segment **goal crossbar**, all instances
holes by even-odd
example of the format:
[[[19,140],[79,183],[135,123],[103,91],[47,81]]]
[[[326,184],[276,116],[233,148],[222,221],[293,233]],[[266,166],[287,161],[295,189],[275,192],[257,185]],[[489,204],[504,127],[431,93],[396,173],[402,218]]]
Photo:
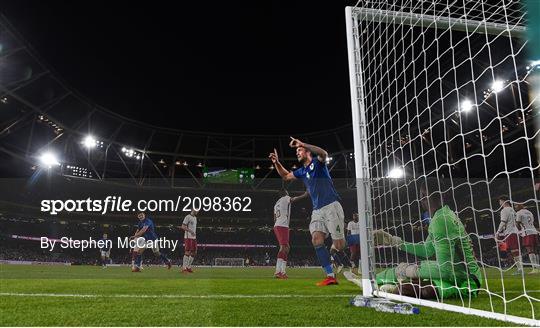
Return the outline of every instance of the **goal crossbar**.
[[[353,15],[359,19],[374,22],[392,24],[398,23],[402,25],[412,26],[426,28],[450,28],[455,31],[470,32],[493,35],[498,35],[504,33],[511,33],[511,37],[526,38],[526,27],[519,25],[513,25],[497,23],[493,22],[459,18],[410,13],[404,12],[372,9],[370,8],[346,7],[351,9]]]

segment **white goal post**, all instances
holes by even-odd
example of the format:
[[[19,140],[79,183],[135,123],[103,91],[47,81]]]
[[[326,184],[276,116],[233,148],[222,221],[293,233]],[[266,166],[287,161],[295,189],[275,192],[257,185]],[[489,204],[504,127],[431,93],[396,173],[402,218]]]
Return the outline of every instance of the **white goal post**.
[[[214,266],[217,267],[243,267],[245,266],[245,262],[243,258],[215,258],[214,261]]]
[[[539,99],[528,91],[528,78],[535,67],[526,59],[525,12],[517,3],[509,1],[497,6],[488,5],[482,1],[455,1],[448,5],[439,1],[376,1],[358,1],[358,6],[346,8],[346,22],[357,194],[360,231],[362,288],[364,296],[377,296],[440,309],[533,326],[540,326],[540,291],[533,279],[540,279],[540,274],[529,275],[521,270],[514,278],[509,275],[520,266],[504,262],[496,240],[500,223],[499,195],[509,195],[510,204],[521,204],[533,214],[536,228],[540,222],[540,192],[534,188],[539,181],[540,162],[534,148],[535,139],[540,138],[540,127],[533,125]],[[442,194],[450,194],[448,204],[466,229],[485,282],[478,288],[479,298],[459,292],[457,298],[432,300],[384,292],[378,289],[376,274],[383,270],[404,263],[421,265],[423,258],[389,246],[374,245],[373,231],[382,230],[407,242],[420,243],[427,237],[430,218],[424,218],[418,188],[428,178],[436,180]],[[520,258],[529,261],[522,240],[519,236]],[[512,307],[518,304],[526,311],[516,313]],[[519,286],[518,291],[510,291],[512,284]]]

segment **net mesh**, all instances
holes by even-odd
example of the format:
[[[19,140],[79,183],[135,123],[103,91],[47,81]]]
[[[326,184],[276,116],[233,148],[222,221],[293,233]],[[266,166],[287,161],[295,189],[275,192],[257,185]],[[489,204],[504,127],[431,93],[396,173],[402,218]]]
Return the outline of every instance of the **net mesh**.
[[[362,82],[359,86],[366,118],[370,181],[372,229],[385,231],[405,241],[421,245],[428,256],[419,251],[409,252],[387,245],[374,246],[371,264],[374,275],[403,263],[419,265],[422,278],[418,281],[408,279],[415,285],[437,286],[437,301],[462,306],[538,320],[540,309],[540,274],[529,274],[534,267],[534,255],[539,250],[525,247],[525,234],[536,234],[536,230],[527,232],[518,225],[517,256],[506,255],[501,240],[511,247],[511,229],[500,229],[501,214],[500,195],[508,195],[513,212],[510,222],[521,216],[515,204],[520,203],[533,215],[529,226],[539,227],[538,155],[535,150],[535,139],[539,138],[540,128],[533,123],[538,115],[538,101],[530,86],[531,77],[540,67],[526,58],[526,41],[521,33],[526,22],[526,15],[519,1],[359,1],[353,12],[357,23],[353,24],[355,72]],[[457,240],[448,221],[443,226],[451,253],[446,262],[441,262],[440,254],[432,254],[425,242],[434,236],[430,229],[433,213],[426,212],[420,187],[426,183],[442,197],[466,231]],[[464,242],[470,243],[479,268],[480,287],[461,276],[470,277],[473,264],[467,260]],[[467,292],[450,293],[457,286],[466,286]],[[435,260],[435,266],[428,268],[427,259]],[[520,261],[527,268],[519,271]]]

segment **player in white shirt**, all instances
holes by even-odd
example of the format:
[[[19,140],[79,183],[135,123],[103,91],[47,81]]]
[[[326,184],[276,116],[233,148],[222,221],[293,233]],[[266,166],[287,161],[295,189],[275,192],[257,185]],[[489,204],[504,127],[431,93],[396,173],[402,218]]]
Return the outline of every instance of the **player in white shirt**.
[[[357,269],[357,265],[360,257],[360,253],[359,236],[360,231],[359,222],[359,218],[358,213],[353,213],[353,220],[350,221],[347,226],[347,235],[346,239],[351,254],[350,259],[353,269]]]
[[[279,279],[287,279],[286,270],[286,265],[290,248],[289,243],[290,208],[292,203],[307,196],[307,192],[297,197],[290,197],[285,189],[284,190],[279,193],[280,197],[274,207],[274,221],[275,221],[273,230],[280,247],[277,255],[276,268],[274,276]]]
[[[539,265],[539,256],[536,252],[536,249],[539,243],[538,239],[538,233],[534,225],[534,217],[531,211],[525,208],[523,203],[515,203],[516,216],[516,220],[517,224],[520,229],[520,233],[522,237],[522,243],[525,247],[529,257],[533,270],[530,272],[531,274],[540,272],[538,269]]]
[[[523,270],[523,265],[521,257],[521,247],[518,234],[519,232],[516,220],[516,214],[507,195],[503,195],[499,197],[499,203],[502,208],[500,214],[501,220],[496,235],[499,240],[504,240],[506,243],[515,263],[518,271],[514,274],[522,274]]]
[[[192,209],[190,214],[186,215],[183,220],[182,224],[179,228],[184,231],[184,244],[185,250],[183,258],[183,263],[181,271],[183,273],[193,273],[192,264],[197,252],[197,242],[196,238],[197,218],[198,210]]]

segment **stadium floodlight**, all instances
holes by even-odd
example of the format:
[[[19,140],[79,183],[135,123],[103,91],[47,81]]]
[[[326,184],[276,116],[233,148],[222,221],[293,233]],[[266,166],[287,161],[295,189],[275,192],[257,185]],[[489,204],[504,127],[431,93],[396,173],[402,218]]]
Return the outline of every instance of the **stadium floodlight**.
[[[496,80],[492,83],[491,88],[491,89],[493,93],[497,93],[503,90],[504,88],[504,81],[500,80]]]
[[[333,157],[329,156],[328,157],[327,156],[325,160],[327,165],[328,164],[333,160]]]
[[[134,158],[138,160],[142,158],[142,154],[139,152],[131,148],[122,147],[122,151],[126,157],[127,156],[129,158]]]
[[[98,142],[97,141],[93,136],[89,135],[85,137],[82,142],[83,146],[89,149],[95,148],[96,147]]]
[[[471,101],[467,99],[466,99],[462,101],[461,100],[460,108],[460,112],[469,112],[473,109],[473,105]]]
[[[387,177],[393,179],[398,179],[403,177],[404,175],[404,170],[400,167],[393,167],[388,173]]]
[[[51,152],[44,152],[39,158],[40,161],[42,165],[48,168],[52,168],[52,166],[56,166],[60,165],[60,161],[59,163],[57,156]]]

